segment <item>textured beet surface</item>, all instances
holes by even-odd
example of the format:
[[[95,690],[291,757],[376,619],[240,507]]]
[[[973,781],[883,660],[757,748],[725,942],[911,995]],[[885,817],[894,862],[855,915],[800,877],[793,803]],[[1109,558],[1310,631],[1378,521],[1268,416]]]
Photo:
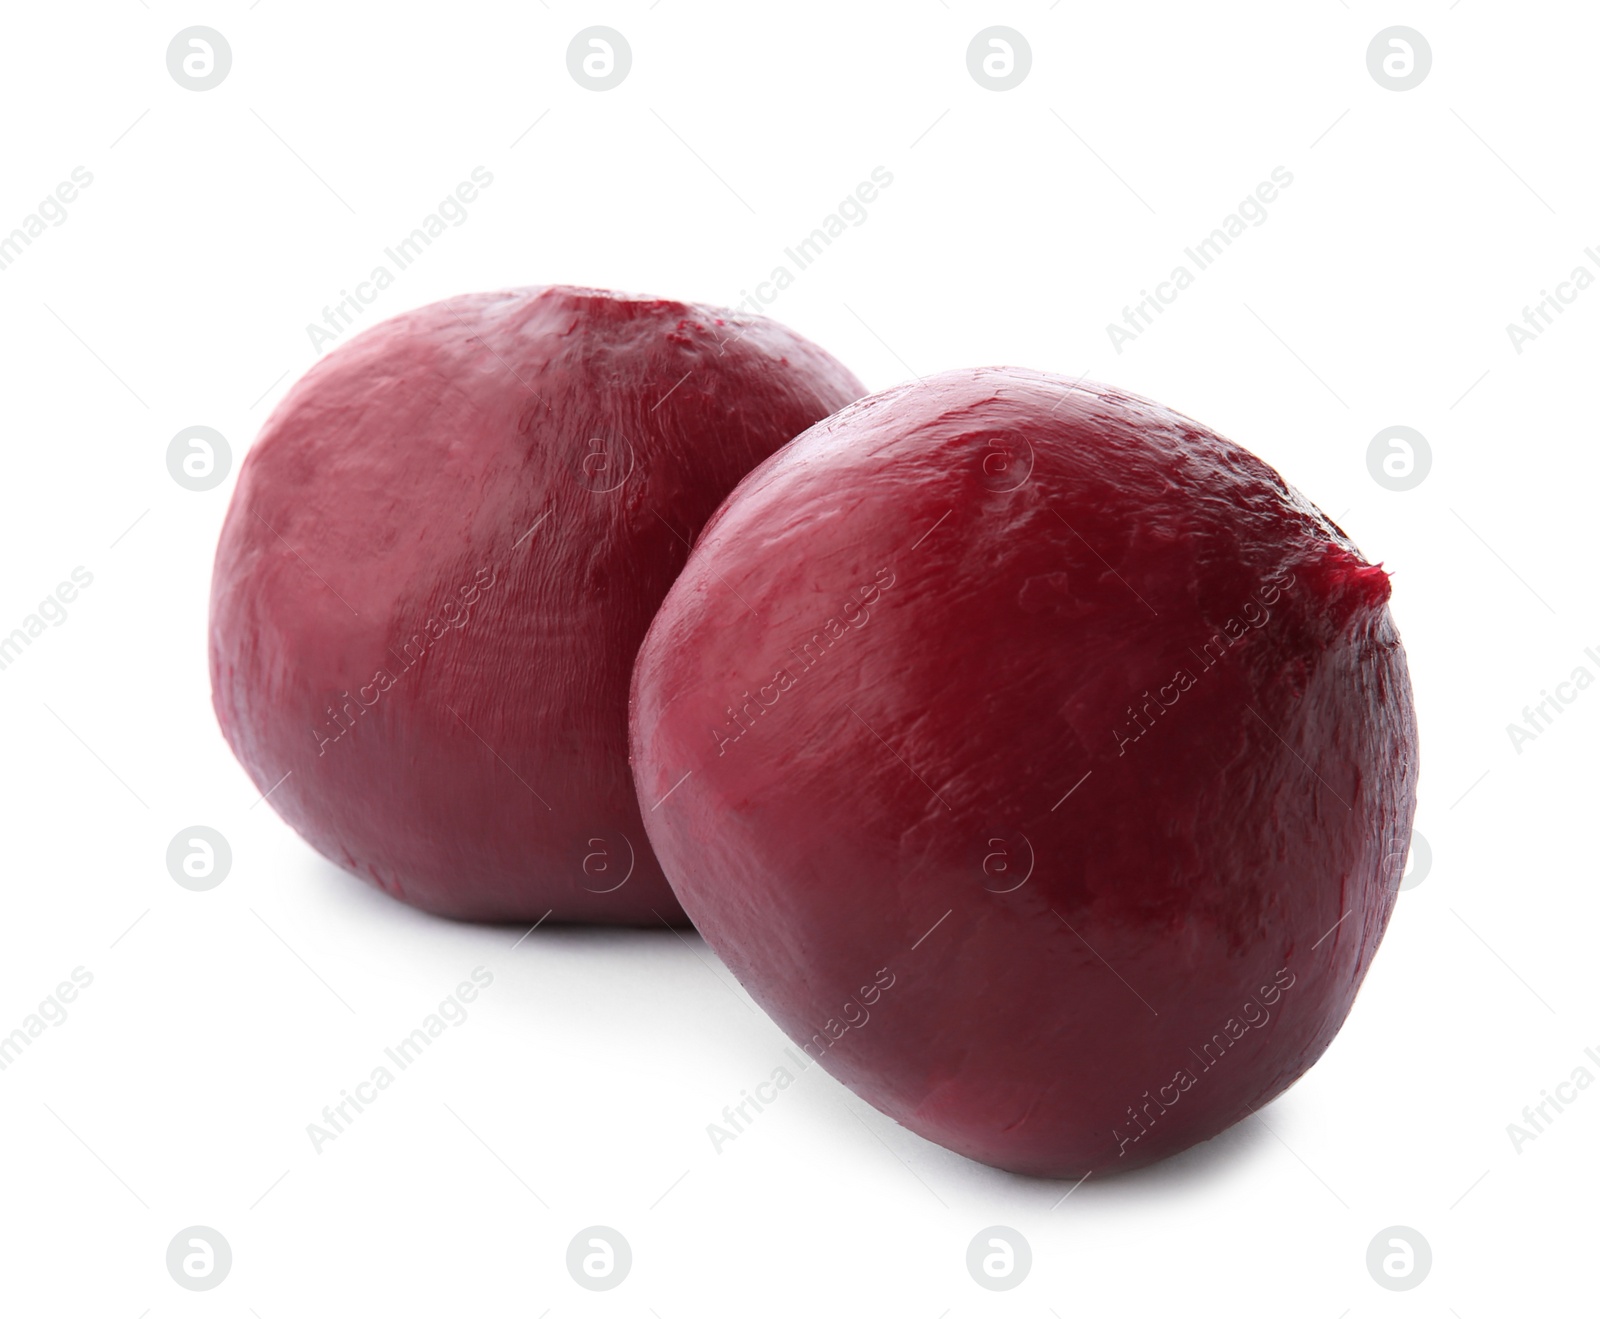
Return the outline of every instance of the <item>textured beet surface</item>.
[[[632,735],[636,777],[654,850],[697,928],[788,1034],[862,1097],[926,1138],[1006,1170],[1070,1178],[1137,1167],[1214,1135],[1277,1095],[1317,1060],[1344,1020],[1389,918],[1413,813],[1418,750],[1410,687],[1383,572],[1261,460],[1180,415],[1124,393],[1018,369],[954,372],[863,400],[819,424],[753,472],[711,521],[651,628],[635,668]]]
[[[210,632],[214,706],[228,742],[272,806],[323,854],[409,903],[450,917],[678,924],[684,919],[647,843],[627,763],[627,685],[636,648],[705,519],[749,468],[864,389],[830,356],[772,321],[697,306],[556,286],[459,297],[383,322],[321,360],[278,406],[245,462],[216,554]]]

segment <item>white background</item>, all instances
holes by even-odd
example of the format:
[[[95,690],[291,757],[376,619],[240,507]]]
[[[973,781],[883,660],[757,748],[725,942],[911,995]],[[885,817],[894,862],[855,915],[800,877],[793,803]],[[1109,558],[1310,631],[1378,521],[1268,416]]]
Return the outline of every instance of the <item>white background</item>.
[[[1593,1169],[1600,1150],[1600,1086],[1516,1149],[1506,1127],[1596,1051],[1593,688],[1519,753],[1505,729],[1600,644],[1594,598],[1594,370],[1600,291],[1587,291],[1519,355],[1505,329],[1600,243],[1594,160],[1596,13],[1577,3],[947,3],[333,4],[109,1],[6,6],[0,52],[1,234],[81,165],[95,181],[0,277],[5,465],[0,634],[18,625],[78,565],[94,582],[0,677],[7,856],[0,938],[0,1033],[16,1028],[80,965],[94,983],[0,1075],[0,1310],[27,1315],[802,1315],[1498,1315],[1593,1311]],[[166,445],[182,427],[215,426],[240,457],[277,399],[316,357],[305,328],[480,164],[495,182],[370,311],[369,320],[466,290],[569,281],[730,305],[880,164],[894,183],[768,311],[839,355],[874,389],[949,367],[1007,363],[1106,379],[1195,416],[1271,461],[1389,568],[1416,689],[1424,756],[1417,828],[1432,847],[1431,872],[1406,893],[1347,1027],[1312,1073],[1254,1120],[1155,1169],[1070,1189],[982,1168],[909,1135],[814,1068],[717,1154],[705,1126],[781,1061],[784,1041],[699,940],[674,934],[455,926],[412,912],[323,862],[275,817],[228,754],[210,712],[204,630],[211,555],[233,482],[196,494],[167,475]],[[478,965],[495,978],[469,1015],[319,1154],[307,1126]],[[1105,328],[1281,164],[1294,184],[1148,331],[1117,354]],[[615,1291],[582,1291],[565,1271],[566,1243],[591,1223],[625,1233],[635,1264]],[[965,1269],[968,1241],[998,1223],[1032,1242],[1032,1275],[1004,1295],[979,1289]],[[181,1290],[163,1262],[174,1233],[200,1223],[225,1235],[235,1262],[216,1291]],[[214,891],[186,892],[166,872],[168,840],[196,823],[225,833],[234,865]],[[1409,1293],[1380,1289],[1364,1264],[1369,1240],[1398,1223],[1432,1243],[1432,1274]],[[1397,94],[1368,75],[1367,43],[1391,23],[1425,33],[1434,67],[1419,88]],[[1421,486],[1396,494],[1368,475],[1368,441],[1396,423],[1427,435],[1434,464]],[[614,91],[587,90],[567,73],[567,43],[591,23],[624,33],[634,67]],[[191,23],[224,33],[234,64],[214,91],[181,88],[165,66],[168,41]],[[967,42],[991,23],[1025,34],[1033,68],[1014,91],[981,88],[966,69]]]

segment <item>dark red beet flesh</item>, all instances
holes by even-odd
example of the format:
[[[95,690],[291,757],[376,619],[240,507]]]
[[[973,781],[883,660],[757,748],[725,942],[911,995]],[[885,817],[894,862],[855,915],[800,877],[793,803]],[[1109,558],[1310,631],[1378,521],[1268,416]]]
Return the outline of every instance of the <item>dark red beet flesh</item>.
[[[553,286],[454,298],[380,324],[318,362],[275,411],[245,462],[218,548],[211,600],[211,668],[215,709],[229,743],[271,805],[321,853],[411,904],[460,919],[648,923],[684,920],[643,832],[626,757],[627,684],[636,648],[704,520],[746,471],[795,435],[864,391],[829,355],[772,321],[680,303]]]
[[[1277,1095],[1314,1064],[1343,1022],[1386,926],[1414,809],[1418,748],[1409,682],[1383,572],[1261,460],[1182,416],[1121,392],[1012,368],[954,372],[863,400],[819,424],[753,472],[711,521],[652,626],[636,663],[632,731],[635,771],[652,843],[687,913],[743,983],[794,1040],[866,1100],[928,1139],[1000,1168],[1064,1178],[1134,1168],[1213,1136]]]

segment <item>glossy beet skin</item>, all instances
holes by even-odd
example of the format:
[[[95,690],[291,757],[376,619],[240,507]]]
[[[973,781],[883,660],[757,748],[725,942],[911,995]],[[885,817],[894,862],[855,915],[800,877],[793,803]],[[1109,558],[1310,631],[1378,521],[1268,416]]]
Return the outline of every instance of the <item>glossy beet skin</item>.
[[[1343,1022],[1387,923],[1414,810],[1417,739],[1404,654],[1386,606],[1390,583],[1333,524],[1257,458],[1182,416],[1121,392],[1013,368],[954,372],[865,399],[814,427],[748,477],[709,524],[651,628],[635,668],[632,739],[640,798],[662,806],[645,817],[655,849],[690,918],[754,996],[813,1058],[872,1104],[930,1140],[1002,1169],[1066,1178],[1138,1167],[1214,1135],[1279,1094],[1317,1060]]]
[[[775,322],[714,309],[582,289],[551,287],[457,297],[380,323],[320,361],[279,405],[246,460],[218,547],[212,593],[211,668],[215,709],[229,743],[271,805],[322,854],[405,901],[448,917],[653,924],[684,920],[646,840],[626,758],[627,685],[636,648],[705,519],[750,468],[799,432],[865,391],[837,361]]]

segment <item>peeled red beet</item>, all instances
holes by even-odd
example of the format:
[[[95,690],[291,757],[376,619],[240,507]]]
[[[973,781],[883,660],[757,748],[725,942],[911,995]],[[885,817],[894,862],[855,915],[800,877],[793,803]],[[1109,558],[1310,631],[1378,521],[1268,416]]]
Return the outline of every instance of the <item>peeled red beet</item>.
[[[270,804],[322,854],[410,904],[459,919],[648,923],[684,921],[645,836],[627,762],[627,686],[636,648],[705,519],[754,463],[865,390],[850,372],[823,351],[771,320],[669,301],[561,286],[457,297],[383,322],[322,359],[292,390],[271,417],[244,464],[217,551],[212,593],[211,668],[216,713],[230,745]]]
[[[1386,926],[1413,813],[1418,751],[1410,685],[1382,570],[1365,562],[1342,531],[1256,457],[1180,415],[1123,392],[1014,368],[956,371],[865,399],[817,425],[750,475],[709,523],[646,637],[634,672],[633,755],[650,840],[687,913],[755,998],[808,1053],[863,1098],[922,1136],[981,1161],[1023,1173],[1071,1177],[1137,1167],[1214,1135],[1278,1095],[1320,1057],[1343,1021]]]

